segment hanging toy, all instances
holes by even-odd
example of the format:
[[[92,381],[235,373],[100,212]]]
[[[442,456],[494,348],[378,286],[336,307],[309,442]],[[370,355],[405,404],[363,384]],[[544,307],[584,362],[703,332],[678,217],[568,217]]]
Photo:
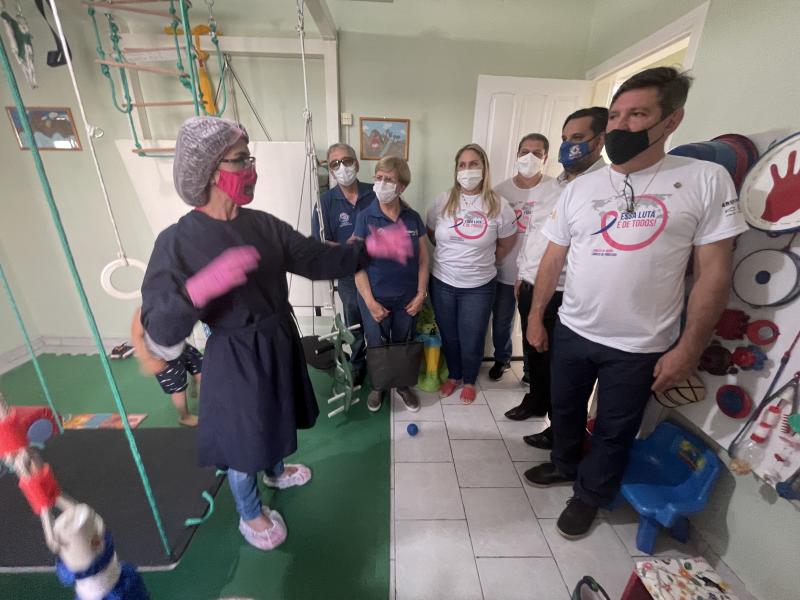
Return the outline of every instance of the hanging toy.
[[[0,0],[0,13],[9,43],[27,81],[32,88],[38,87],[34,66],[34,57],[32,39],[27,22],[22,14],[20,2],[16,3],[17,9],[15,19],[6,11],[5,0]]]
[[[736,385],[722,385],[716,393],[716,401],[722,413],[731,418],[736,419],[746,418],[750,413],[753,407],[752,399],[744,389]]]
[[[730,466],[732,471],[740,476],[750,473],[765,460],[767,442],[771,433],[780,420],[780,410],[776,404],[769,406],[762,416],[762,419],[754,429],[746,442],[737,448]]]
[[[732,368],[731,352],[722,346],[719,341],[715,340],[702,352],[698,366],[698,370],[707,372],[713,375],[723,375],[736,373],[738,369]]]
[[[767,357],[765,353],[757,346],[753,345],[749,345],[746,347],[740,346],[735,349],[731,356],[731,362],[740,368],[745,371],[759,371],[763,370]],[[736,373],[735,369],[731,372]]]
[[[725,309],[715,327],[716,334],[721,338],[727,340],[736,340],[743,339],[749,323],[750,317],[744,311],[736,309]]]
[[[749,340],[754,344],[762,346],[766,346],[775,342],[780,335],[780,331],[778,327],[774,322],[767,320],[758,320],[751,323],[747,326],[746,335]]]
[[[105,529],[102,519],[87,505],[77,503],[63,493],[49,464],[43,462],[37,452],[29,446],[29,431],[27,423],[31,419],[30,411],[21,413],[17,408],[9,406],[0,393],[0,461],[17,475],[20,489],[32,510],[40,518],[47,547],[58,556],[56,563],[57,575],[64,585],[75,586],[76,600],[149,600],[149,595],[135,567],[118,561],[111,536]],[[61,512],[55,517],[56,508]]]

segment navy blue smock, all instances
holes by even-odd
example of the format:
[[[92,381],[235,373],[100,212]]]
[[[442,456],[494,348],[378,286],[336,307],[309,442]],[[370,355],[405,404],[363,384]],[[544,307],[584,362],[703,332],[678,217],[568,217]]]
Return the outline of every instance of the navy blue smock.
[[[142,324],[155,343],[167,346],[181,343],[199,319],[213,330],[205,350],[199,412],[198,457],[200,466],[230,467],[249,474],[269,468],[297,450],[296,429],[313,427],[319,412],[288,298],[287,271],[311,279],[328,279],[349,276],[369,262],[362,242],[332,247],[301,235],[288,224],[264,212],[242,208],[235,219],[228,221],[214,219],[199,211],[190,212],[158,236],[142,285]],[[185,281],[227,248],[252,244],[262,256],[257,270],[250,273],[246,283],[198,310],[193,306],[185,292]]]

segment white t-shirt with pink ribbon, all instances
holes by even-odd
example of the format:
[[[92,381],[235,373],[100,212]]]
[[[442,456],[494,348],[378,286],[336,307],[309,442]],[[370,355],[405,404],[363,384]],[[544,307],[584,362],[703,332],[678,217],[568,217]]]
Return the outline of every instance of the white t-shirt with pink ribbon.
[[[490,217],[480,195],[469,196],[462,194],[457,212],[454,217],[442,213],[450,192],[442,192],[436,199],[428,212],[426,221],[427,227],[435,232],[436,246],[433,255],[432,275],[451,286],[462,288],[475,288],[487,283],[496,277],[495,251],[498,239],[509,237],[517,231],[516,216],[506,200],[500,197],[500,209],[495,216]]]
[[[541,223],[553,207],[547,207],[545,212],[541,213],[541,206],[542,190],[548,189],[555,179],[544,174],[538,184],[532,188],[520,188],[513,182],[513,177],[498,184],[493,190],[507,200],[515,215],[518,235],[513,250],[498,264],[498,282],[509,285],[513,285],[518,277],[517,261],[531,219],[537,222]],[[556,199],[560,193],[560,188],[556,195]]]
[[[589,340],[628,352],[645,353],[666,351],[678,338],[684,298],[684,277],[692,248],[733,237],[747,230],[733,183],[727,171],[717,164],[689,158],[668,155],[650,168],[630,174],[629,182],[635,193],[634,212],[626,212],[625,177],[608,166],[575,179],[564,191],[542,232],[551,242],[569,247],[564,297],[558,314],[563,324]]]

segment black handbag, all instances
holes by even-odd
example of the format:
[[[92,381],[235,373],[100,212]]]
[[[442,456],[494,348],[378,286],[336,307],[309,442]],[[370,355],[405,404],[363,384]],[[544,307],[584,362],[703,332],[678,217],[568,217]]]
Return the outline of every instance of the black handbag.
[[[420,341],[409,341],[367,348],[366,355],[369,374],[373,388],[383,390],[394,388],[412,387],[417,384],[423,354],[424,344]]]

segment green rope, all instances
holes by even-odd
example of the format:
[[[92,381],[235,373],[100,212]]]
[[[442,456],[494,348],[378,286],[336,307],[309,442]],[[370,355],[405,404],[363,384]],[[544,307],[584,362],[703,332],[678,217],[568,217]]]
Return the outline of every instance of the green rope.
[[[222,116],[226,109],[227,105],[227,88],[224,84],[225,65],[217,34],[217,26],[216,21],[212,16],[208,23],[211,30],[210,38],[215,48],[217,57],[223,100],[221,105],[217,105],[217,111],[216,116]]]
[[[125,103],[127,116],[135,147],[141,153],[142,146],[139,139],[133,119],[132,101],[129,88],[127,74],[125,68],[119,67],[119,72]],[[126,62],[120,46],[119,28],[116,23],[111,14],[107,12],[106,16],[109,26],[110,32],[109,37],[112,43],[114,61],[120,63]]]
[[[214,513],[215,503],[213,496],[207,491],[203,491],[201,495],[205,499],[209,506],[208,510],[202,517],[196,518],[187,518],[184,523],[185,527],[197,526],[202,524],[209,520]]]
[[[95,318],[91,310],[85,290],[79,276],[72,251],[68,243],[62,222],[56,205],[51,187],[44,168],[39,150],[34,139],[30,123],[8,56],[5,45],[0,36],[0,59],[7,82],[11,90],[15,104],[45,197],[72,277],[79,295],[83,309],[99,353],[100,359],[122,422],[123,427],[147,497],[166,554],[171,556],[171,549],[166,534],[145,469],[128,421],[127,412],[123,403],[107,357],[102,342]]]
[[[112,101],[115,109],[123,113],[129,113],[132,107],[123,108],[119,103],[117,97],[115,84],[108,65],[101,64],[100,69],[102,74],[108,81],[111,91]],[[106,54],[103,47],[100,35],[99,27],[95,16],[96,12],[94,8],[90,6],[88,9],[88,13],[91,19],[95,36],[96,45],[95,49],[99,58],[106,61]]]
[[[189,74],[191,78],[191,87],[193,96],[195,116],[200,116],[200,105],[198,97],[198,88],[196,66],[192,51],[193,46],[191,38],[190,25],[186,0],[179,0],[180,9],[184,35],[188,58],[189,68]]]
[[[177,59],[176,66],[180,73],[184,75],[179,76],[179,80],[186,89],[191,91],[191,80],[185,69],[182,58],[182,53],[180,49],[180,44],[177,32],[180,22],[174,4],[174,0],[170,0],[169,12],[172,16],[172,20],[170,26],[172,30],[174,44],[175,46]]]
[[[0,264],[0,279],[2,279],[3,286],[8,297],[13,311],[26,345],[29,354],[33,363],[34,367],[36,373],[48,404],[53,412],[60,433],[64,432],[61,418],[58,414],[42,372],[39,362],[33,347],[22,317],[3,269],[2,264]]]

